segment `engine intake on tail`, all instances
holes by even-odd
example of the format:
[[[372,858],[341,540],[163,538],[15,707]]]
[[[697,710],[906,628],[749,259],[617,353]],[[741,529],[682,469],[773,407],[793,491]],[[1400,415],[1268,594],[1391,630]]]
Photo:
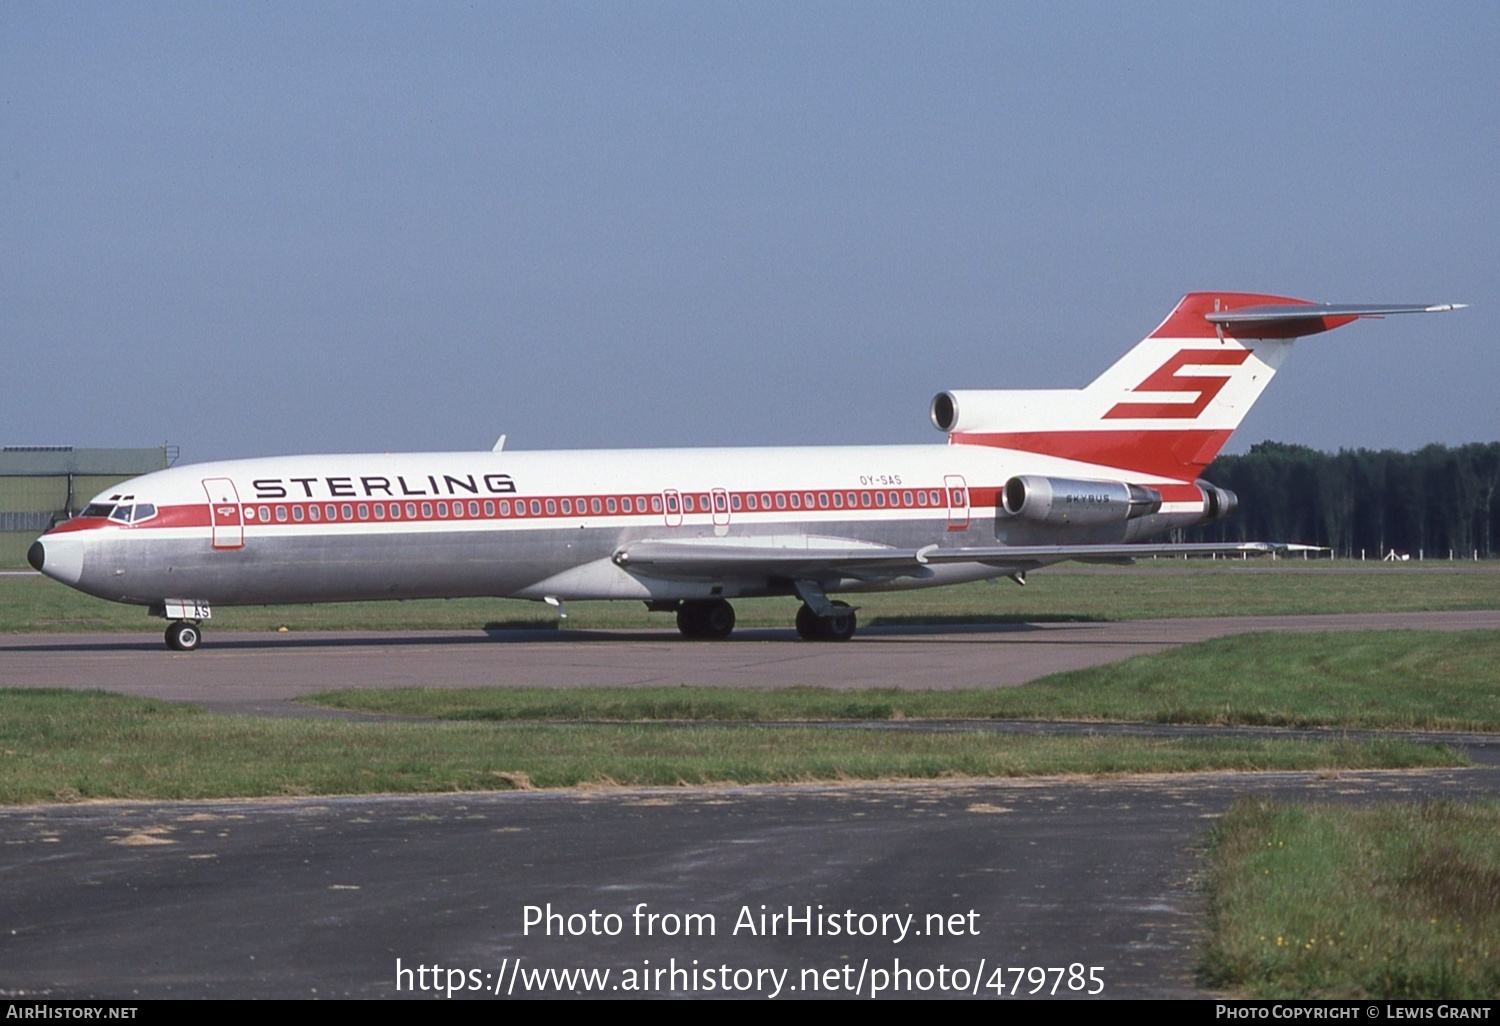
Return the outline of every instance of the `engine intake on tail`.
[[[1004,486],[1001,506],[1010,516],[1045,524],[1090,524],[1117,523],[1156,513],[1164,501],[1159,491],[1145,486],[1113,481],[1065,479],[1033,475],[1012,477]]]
[[[952,432],[958,425],[958,399],[950,392],[942,392],[933,397],[930,407],[930,418],[935,427],[944,432]]]

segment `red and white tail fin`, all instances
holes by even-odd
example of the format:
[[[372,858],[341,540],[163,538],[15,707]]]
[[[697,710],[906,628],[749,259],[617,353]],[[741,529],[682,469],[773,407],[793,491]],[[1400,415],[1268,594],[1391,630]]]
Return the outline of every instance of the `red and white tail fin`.
[[[1290,298],[1247,293],[1190,292],[1151,334],[1083,390],[966,390],[941,393],[932,402],[932,420],[954,443],[1003,447],[1183,481],[1195,480],[1218,453],[1286,357],[1295,338],[1326,331],[1363,317],[1454,309],[1458,305],[1326,305]]]

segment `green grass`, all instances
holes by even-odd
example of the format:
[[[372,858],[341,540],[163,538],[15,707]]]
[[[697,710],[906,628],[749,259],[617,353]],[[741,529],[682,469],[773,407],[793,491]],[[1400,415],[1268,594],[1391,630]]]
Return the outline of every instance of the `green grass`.
[[[1024,589],[1007,582],[852,596],[863,624],[1120,620],[1185,616],[1221,616],[1500,608],[1500,562],[1402,564],[1261,559],[1250,561],[1149,561],[1131,568],[1060,566],[1033,573]],[[555,613],[539,603],[499,599],[463,599],[215,609],[214,630],[347,630],[480,629],[488,626],[558,627]],[[149,631],[152,624],[140,607],[121,606],[86,596],[37,575],[0,575],[0,633],[64,631]],[[572,602],[564,626],[573,629],[671,628],[670,615],[648,613],[639,602]],[[790,628],[797,605],[796,599],[747,599],[734,602],[740,626]]]
[[[677,726],[363,722],[218,716],[183,706],[98,692],[0,689],[0,804],[14,804],[91,799],[200,799],[261,796],[471,791],[600,783],[646,785],[912,779],[1231,770],[1295,770],[1463,765],[1456,753],[1399,742],[1023,737],[989,734],[748,727],[686,729]]]
[[[1500,632],[1391,631],[1293,635],[1253,634],[1205,642],[1112,665],[1054,675],[1016,688],[914,691],[893,689],[835,690],[810,687],[770,690],[693,687],[548,689],[522,688],[339,690],[305,697],[307,703],[383,714],[456,720],[715,721],[950,719],[1071,719],[1174,723],[1500,731]]]
[[[1500,729],[1500,632],[1385,631],[1312,634],[1253,634],[1214,640],[1108,666],[1053,675],[1022,688],[1028,716],[1144,720],[1149,722],[1489,731]]]
[[[1248,800],[1238,803],[1214,833],[1208,881],[1212,932],[1202,964],[1203,982],[1258,998],[1309,997],[1493,999],[1500,990],[1500,806],[1493,802],[1400,804],[1361,809],[1299,806]]]

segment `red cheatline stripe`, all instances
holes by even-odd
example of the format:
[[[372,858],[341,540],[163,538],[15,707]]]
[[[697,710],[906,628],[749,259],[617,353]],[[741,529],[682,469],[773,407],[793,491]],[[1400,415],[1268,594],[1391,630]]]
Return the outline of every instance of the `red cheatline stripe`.
[[[832,489],[654,493],[617,493],[609,495],[559,495],[504,499],[456,499],[271,502],[240,503],[242,526],[323,524],[328,523],[436,523],[462,521],[508,521],[627,517],[690,517],[801,513],[836,516],[842,513],[926,509],[946,519],[949,508],[944,488]],[[209,504],[158,507],[157,516],[135,525],[136,529],[162,529],[211,526]],[[986,487],[957,491],[954,505],[984,508],[996,504],[1000,488]],[[56,533],[125,526],[106,518],[74,518],[52,530]]]

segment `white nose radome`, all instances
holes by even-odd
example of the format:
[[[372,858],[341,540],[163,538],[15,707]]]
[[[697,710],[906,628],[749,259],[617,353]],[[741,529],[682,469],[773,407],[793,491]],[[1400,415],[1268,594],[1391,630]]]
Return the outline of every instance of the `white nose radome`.
[[[84,546],[82,540],[66,535],[46,536],[36,542],[28,549],[27,560],[33,567],[47,576],[69,586],[76,586],[81,578],[83,562]]]

